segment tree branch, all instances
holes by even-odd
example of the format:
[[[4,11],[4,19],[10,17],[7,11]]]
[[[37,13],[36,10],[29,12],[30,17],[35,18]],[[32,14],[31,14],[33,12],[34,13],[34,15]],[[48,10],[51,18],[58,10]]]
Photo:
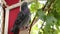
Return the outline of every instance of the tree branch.
[[[50,8],[52,4],[53,4],[55,0],[51,0],[49,4],[48,0],[45,5],[42,9],[44,11],[48,11],[46,10],[50,11]]]
[[[36,17],[36,15],[33,19],[33,20],[30,26],[29,33],[30,34],[31,29],[34,21]]]

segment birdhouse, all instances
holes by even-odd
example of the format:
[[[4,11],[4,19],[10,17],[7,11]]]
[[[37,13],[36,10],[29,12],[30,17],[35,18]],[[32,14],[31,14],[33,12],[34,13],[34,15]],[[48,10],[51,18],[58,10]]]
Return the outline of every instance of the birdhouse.
[[[3,4],[2,2],[3,6],[4,14],[5,18],[4,16],[4,23],[5,21],[4,26],[4,34],[13,34],[15,33],[11,32],[11,28],[13,28],[14,24],[15,21],[18,15],[18,14],[21,10],[21,6],[23,2],[29,2],[26,0],[21,2],[21,0],[2,0]],[[19,34],[23,34],[23,32],[26,32],[24,34],[28,34],[27,30],[28,31],[29,30],[25,29],[23,30],[22,28],[22,30],[17,33]]]

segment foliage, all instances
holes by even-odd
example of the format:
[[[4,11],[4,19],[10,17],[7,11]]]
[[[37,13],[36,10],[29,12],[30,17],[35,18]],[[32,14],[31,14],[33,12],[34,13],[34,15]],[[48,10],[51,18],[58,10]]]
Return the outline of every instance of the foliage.
[[[51,2],[53,1],[51,0],[46,1],[49,3],[46,4],[44,5],[41,4],[38,2],[38,0],[34,0],[33,5],[32,3],[30,9],[31,13],[34,13],[35,11],[36,15],[35,17],[38,17],[41,21],[38,22],[33,25],[31,30],[31,34],[60,34],[60,0],[53,0],[55,2]],[[45,5],[47,6],[47,10],[42,10],[42,9]],[[42,5],[42,8],[41,8],[41,5]]]

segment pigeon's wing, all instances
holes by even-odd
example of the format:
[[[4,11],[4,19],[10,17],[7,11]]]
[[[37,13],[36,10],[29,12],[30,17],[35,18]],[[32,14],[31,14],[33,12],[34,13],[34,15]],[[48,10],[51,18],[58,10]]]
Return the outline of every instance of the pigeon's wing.
[[[22,11],[20,12],[19,13],[16,20],[15,19],[15,24],[19,25],[22,21],[23,20],[25,15],[24,15]]]
[[[30,15],[26,15],[24,18],[24,20],[22,20],[21,24],[20,22],[19,28],[21,28],[25,26],[28,26],[30,19]]]

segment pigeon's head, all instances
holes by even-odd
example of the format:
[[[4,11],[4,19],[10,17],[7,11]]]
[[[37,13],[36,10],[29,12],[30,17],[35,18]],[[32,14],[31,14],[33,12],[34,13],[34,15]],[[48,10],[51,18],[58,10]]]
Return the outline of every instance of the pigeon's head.
[[[21,10],[23,10],[28,7],[27,2],[24,2],[21,6]]]

